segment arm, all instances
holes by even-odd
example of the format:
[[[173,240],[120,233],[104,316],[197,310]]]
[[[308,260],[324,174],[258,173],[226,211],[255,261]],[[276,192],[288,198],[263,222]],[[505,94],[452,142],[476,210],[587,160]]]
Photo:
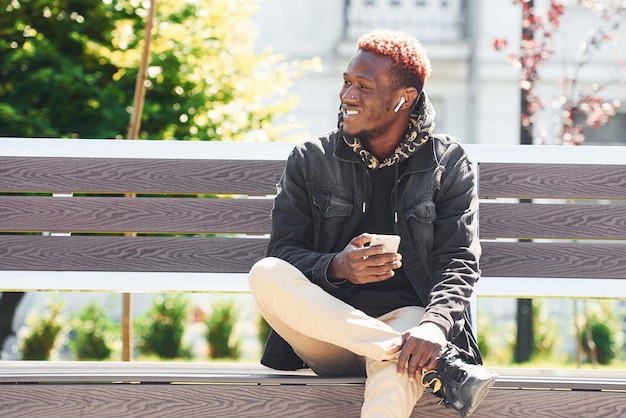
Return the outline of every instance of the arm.
[[[475,188],[475,174],[466,157],[462,155],[450,159],[443,174],[440,188],[436,195],[437,218],[434,222],[434,236],[432,252],[429,262],[431,269],[431,290],[426,311],[420,326],[409,331],[404,338],[404,342],[398,364],[398,373],[403,373],[407,366],[409,378],[413,379],[416,372],[433,369],[436,365],[436,360],[449,341],[453,340],[462,331],[464,324],[463,316],[468,305],[475,283],[479,276],[478,262],[480,255],[480,248],[477,232],[477,216],[478,200]]]

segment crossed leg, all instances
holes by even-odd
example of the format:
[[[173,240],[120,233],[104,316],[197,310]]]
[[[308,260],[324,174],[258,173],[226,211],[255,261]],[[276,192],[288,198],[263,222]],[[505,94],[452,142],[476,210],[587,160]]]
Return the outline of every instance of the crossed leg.
[[[297,269],[285,261],[275,258],[265,258],[257,263],[250,272],[249,281],[252,294],[263,316],[276,332],[290,344],[298,356],[319,376],[350,375],[367,375],[361,417],[409,417],[424,388],[416,382],[409,382],[406,375],[398,376],[396,372],[398,355],[396,351],[404,332],[418,325],[425,309],[413,306],[397,309],[378,318],[371,317],[327,293],[318,286],[312,283]]]

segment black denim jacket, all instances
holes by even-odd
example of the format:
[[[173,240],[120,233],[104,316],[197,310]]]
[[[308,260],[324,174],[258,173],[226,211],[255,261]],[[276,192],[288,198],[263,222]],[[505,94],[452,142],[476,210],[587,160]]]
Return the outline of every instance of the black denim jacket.
[[[477,215],[478,203],[475,174],[465,151],[456,139],[448,136],[435,135],[406,161],[406,166],[398,178],[392,206],[398,217],[393,229],[402,238],[399,252],[403,255],[403,268],[421,300],[415,303],[427,307],[422,321],[434,322],[445,330],[449,341],[470,354],[478,364],[482,362],[470,326],[468,305],[475,283],[479,277],[479,259],[481,251],[477,233]],[[355,227],[363,218],[372,198],[368,169],[356,153],[346,145],[336,130],[321,137],[296,146],[288,158],[285,169],[277,188],[278,192],[272,212],[272,231],[266,255],[283,259],[298,268],[314,283],[325,289],[333,287],[325,274],[333,257],[344,248],[351,239]],[[269,367],[285,370],[294,370],[305,366],[281,337],[273,331],[268,340],[261,362]]]

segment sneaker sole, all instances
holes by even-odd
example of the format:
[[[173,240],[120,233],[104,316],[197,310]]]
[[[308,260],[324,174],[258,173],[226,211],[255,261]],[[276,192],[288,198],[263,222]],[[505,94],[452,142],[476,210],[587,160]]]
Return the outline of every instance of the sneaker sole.
[[[464,411],[463,410],[459,411],[462,418],[466,418],[476,410],[478,406],[486,396],[491,388],[494,384],[497,378],[497,374],[492,374],[491,378],[487,382],[482,388],[482,389],[478,395],[474,397],[474,402],[468,410]]]

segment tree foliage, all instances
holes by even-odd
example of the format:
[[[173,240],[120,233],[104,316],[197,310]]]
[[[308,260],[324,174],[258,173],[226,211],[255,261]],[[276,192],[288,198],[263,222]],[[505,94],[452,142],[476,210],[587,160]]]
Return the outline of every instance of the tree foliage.
[[[572,58],[571,62],[560,82],[562,91],[553,102],[560,110],[557,125],[553,133],[559,143],[578,145],[584,142],[584,128],[598,128],[606,124],[615,115],[620,103],[616,100],[604,100],[599,93],[611,80],[584,85],[580,80],[581,71],[592,59],[604,43],[611,43],[617,46],[616,33],[626,13],[626,6],[622,0],[601,1],[593,0],[576,0],[579,6],[590,11],[601,20],[597,27],[588,32],[588,37],[579,46],[576,56]],[[536,7],[533,0],[513,0],[514,4],[520,6],[522,13],[522,38],[517,49],[508,54],[507,61],[520,70],[519,84],[528,108],[522,110],[522,126],[532,132],[539,113],[546,108],[536,89],[535,83],[541,79],[540,70],[552,59],[555,49],[555,39],[559,30],[563,31],[562,20],[568,8],[567,3],[561,0],[550,0],[546,9]],[[510,50],[509,40],[503,38],[495,38],[493,44],[494,48],[499,51]],[[617,53],[615,64],[622,74],[618,78],[623,78],[626,70],[622,57]],[[542,140],[546,140],[547,132],[543,130],[539,132]]]
[[[128,98],[121,96],[123,89],[112,89],[115,66],[96,54],[89,46],[95,44],[110,45],[113,27],[115,21],[106,4],[99,0],[59,0],[54,2],[31,0],[14,0],[5,5],[0,13],[0,133],[4,136],[23,136],[32,137],[86,135],[91,136],[108,136],[113,132],[116,120],[126,118],[124,109],[107,108],[101,112],[101,105],[120,104]]]
[[[0,17],[0,136],[108,138],[124,137],[127,131],[135,84],[144,42],[143,35],[149,3],[136,0],[12,0],[1,7]],[[140,138],[152,139],[248,140],[272,138],[280,133],[272,124],[275,116],[287,113],[296,103],[296,99],[287,93],[293,79],[316,61],[289,63],[269,49],[258,54],[254,50],[255,35],[250,18],[257,8],[259,0],[180,0],[176,1],[158,1],[146,84],[146,94]]]

